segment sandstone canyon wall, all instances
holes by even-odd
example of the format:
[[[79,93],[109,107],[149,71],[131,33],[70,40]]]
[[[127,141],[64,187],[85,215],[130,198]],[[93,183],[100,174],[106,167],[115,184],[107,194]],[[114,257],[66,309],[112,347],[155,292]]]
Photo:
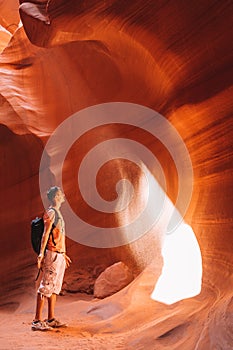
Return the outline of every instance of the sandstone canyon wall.
[[[0,186],[2,203],[1,207],[0,254],[1,292],[9,296],[2,303],[12,302],[17,306],[25,288],[30,288],[35,272],[35,256],[30,247],[29,230],[30,220],[43,211],[39,185],[40,163],[46,142],[57,127],[75,113],[91,106],[112,102],[121,102],[142,105],[160,113],[175,127],[187,148],[193,167],[193,188],[191,201],[184,218],[194,231],[202,256],[202,289],[199,298],[179,303],[169,309],[162,304],[152,307],[145,320],[139,312],[136,318],[140,327],[140,337],[133,336],[124,349],[141,349],[140,344],[146,349],[233,349],[232,325],[232,273],[233,269],[232,210],[232,173],[233,155],[232,100],[233,55],[231,43],[233,20],[233,6],[231,1],[198,1],[194,2],[168,1],[75,1],[52,0],[50,1],[20,1],[20,18],[18,12],[19,3],[15,1],[1,2],[0,29],[1,48],[0,63],[0,91],[1,97],[0,124],[1,162]],[[141,169],[130,161],[119,158],[108,162],[100,169],[96,178],[98,190],[107,202],[117,199],[116,183],[125,177],[133,184],[136,196],[127,210],[113,215],[96,211],[84,201],[77,185],[77,172],[83,159],[89,151],[101,142],[115,138],[124,138],[136,141],[155,154],[161,165],[167,181],[167,195],[174,204],[179,188],[179,180],[174,162],[165,146],[144,128],[142,122],[141,127],[112,123],[90,129],[75,142],[66,157],[62,185],[73,209],[82,219],[97,227],[117,227],[134,219],[143,202],[144,181]],[[151,292],[161,272],[163,263],[161,248],[166,228],[152,228],[146,234],[128,245],[107,248],[89,247],[68,238],[68,248],[73,260],[72,268],[67,272],[66,285],[67,290],[92,292],[94,280],[104,268],[118,261],[126,263],[138,278],[127,293],[143,304],[144,291]],[[51,185],[56,181],[56,163],[54,170],[50,165],[59,150],[55,149],[46,155],[46,167]],[[163,315],[165,321],[153,324],[154,312]],[[124,316],[122,327],[132,323],[132,316]],[[169,320],[169,311],[173,316]]]

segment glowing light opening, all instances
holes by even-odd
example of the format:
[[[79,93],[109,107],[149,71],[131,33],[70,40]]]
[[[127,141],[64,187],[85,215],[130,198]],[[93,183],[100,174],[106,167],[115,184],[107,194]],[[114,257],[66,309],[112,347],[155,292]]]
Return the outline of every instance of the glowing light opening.
[[[202,276],[202,261],[200,249],[194,233],[191,227],[184,222],[183,221],[171,235],[166,235],[162,250],[162,254],[164,259],[164,265],[160,276],[151,295],[151,299],[167,304],[172,304],[181,300],[195,296],[199,294],[201,290]]]

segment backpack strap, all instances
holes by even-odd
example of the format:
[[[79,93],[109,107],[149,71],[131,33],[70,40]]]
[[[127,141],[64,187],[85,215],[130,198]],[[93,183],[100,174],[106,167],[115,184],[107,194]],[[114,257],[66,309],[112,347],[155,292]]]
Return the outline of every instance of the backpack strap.
[[[59,215],[57,211],[54,207],[49,208],[52,209],[55,213],[55,218],[54,223],[53,224],[55,228],[57,224],[59,219]]]
[[[52,223],[52,228],[50,232],[50,234],[52,237],[52,241],[55,246],[56,246],[56,243],[54,239],[53,230],[56,226],[58,222],[59,218],[59,215],[56,209],[52,207],[50,209],[54,210],[55,214],[55,219],[53,225]]]

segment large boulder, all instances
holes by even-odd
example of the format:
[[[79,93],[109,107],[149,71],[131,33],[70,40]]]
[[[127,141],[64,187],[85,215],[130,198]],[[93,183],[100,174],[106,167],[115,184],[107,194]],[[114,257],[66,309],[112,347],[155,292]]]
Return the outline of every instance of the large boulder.
[[[94,296],[97,298],[104,298],[113,294],[117,292],[129,284],[133,279],[133,274],[129,268],[122,262],[119,262],[112,265],[102,272],[96,280],[94,286]]]

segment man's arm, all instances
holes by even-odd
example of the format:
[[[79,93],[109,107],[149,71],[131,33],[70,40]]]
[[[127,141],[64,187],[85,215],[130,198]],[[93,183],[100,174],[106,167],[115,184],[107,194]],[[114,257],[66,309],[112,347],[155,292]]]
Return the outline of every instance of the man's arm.
[[[54,211],[46,213],[48,214],[46,218],[45,220],[44,218],[44,230],[41,242],[40,252],[37,259],[37,263],[38,269],[40,269],[42,265],[43,257],[44,259],[44,254],[47,244],[52,227],[55,218],[55,214]]]
[[[69,257],[70,256],[65,255],[67,254],[65,252],[64,255],[66,263],[66,267],[69,267],[72,261],[71,260]]]

